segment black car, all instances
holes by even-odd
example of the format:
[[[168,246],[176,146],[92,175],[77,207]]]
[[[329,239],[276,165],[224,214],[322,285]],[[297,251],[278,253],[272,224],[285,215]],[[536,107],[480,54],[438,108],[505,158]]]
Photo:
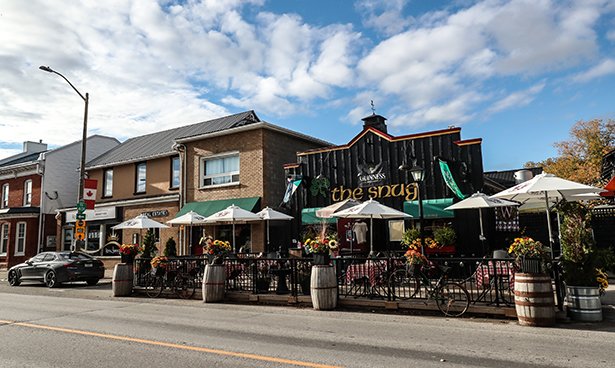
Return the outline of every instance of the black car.
[[[100,279],[104,277],[104,266],[102,262],[84,253],[64,251],[62,252],[44,252],[37,255],[25,262],[11,267],[8,272],[8,281],[11,286],[17,286],[23,281],[39,281],[51,288],[59,286],[62,282],[77,281],[86,281],[88,285],[96,285]]]

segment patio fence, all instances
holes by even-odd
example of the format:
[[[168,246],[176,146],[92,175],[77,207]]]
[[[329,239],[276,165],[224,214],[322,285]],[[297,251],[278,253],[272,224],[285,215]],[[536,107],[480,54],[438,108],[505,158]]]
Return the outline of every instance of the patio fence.
[[[226,291],[255,294],[273,294],[297,296],[310,295],[309,287],[312,264],[312,258],[257,258],[255,254],[244,254],[240,257],[234,255],[224,261],[226,277],[225,286]],[[502,307],[514,307],[514,275],[516,271],[511,258],[442,258],[430,257],[431,267],[425,272],[433,284],[440,276],[438,265],[450,267],[447,278],[448,281],[462,284],[470,294],[471,303],[477,305],[488,305]],[[405,257],[352,258],[332,258],[331,264],[335,267],[337,278],[339,298],[397,301],[427,298],[427,292],[424,287],[411,293],[398,289],[393,290],[391,282],[393,273],[405,271]],[[183,257],[169,258],[167,265],[167,275],[172,275],[177,272],[188,272],[196,269],[197,287],[201,287],[204,269],[209,260],[203,257],[187,256]],[[134,262],[135,285],[137,289],[144,287],[147,279],[146,275],[151,272],[150,259],[138,258]],[[556,304],[562,311],[564,298],[558,262],[552,262],[549,266],[556,293]]]

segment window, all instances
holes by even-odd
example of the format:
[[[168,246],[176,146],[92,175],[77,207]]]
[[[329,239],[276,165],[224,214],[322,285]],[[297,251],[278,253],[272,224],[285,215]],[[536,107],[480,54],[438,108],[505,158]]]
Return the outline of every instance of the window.
[[[0,255],[6,255],[8,247],[9,233],[9,223],[3,223],[0,228]]]
[[[24,222],[18,222],[16,228],[16,234],[15,251],[15,255],[24,255],[25,250],[26,234],[26,223]]]
[[[140,163],[136,165],[136,176],[135,189],[135,193],[145,193],[146,191],[146,163]]]
[[[7,183],[2,186],[2,195],[0,204],[0,208],[6,208],[8,207],[9,193],[9,184]]]
[[[23,205],[26,206],[31,206],[32,202],[32,180],[27,180],[24,182],[24,186]]]
[[[180,182],[180,162],[179,157],[173,157],[171,160],[171,183],[170,187],[173,188],[179,188]]]
[[[103,180],[103,197],[112,197],[113,189],[113,169],[106,169],[105,171],[104,169]]]
[[[70,250],[73,243],[74,232],[74,228],[72,226],[63,229],[63,241],[62,250],[68,251]]]
[[[202,158],[202,166],[203,174],[201,183],[203,187],[239,183],[239,172],[240,168],[239,163],[239,153],[233,153],[231,154],[219,155],[214,157]]]

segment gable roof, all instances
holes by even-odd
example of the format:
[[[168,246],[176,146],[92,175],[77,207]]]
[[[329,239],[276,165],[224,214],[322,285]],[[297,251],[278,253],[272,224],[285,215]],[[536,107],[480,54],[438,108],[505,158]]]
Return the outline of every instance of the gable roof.
[[[39,152],[33,152],[35,153],[27,152],[23,152],[9,157],[4,159],[0,160],[0,166],[7,166],[33,162],[37,161],[41,153],[45,152],[47,151],[41,151]]]
[[[483,173],[485,179],[488,179],[501,186],[505,188],[504,189],[512,187],[518,184],[515,180],[515,172],[522,170],[528,170],[535,176],[543,172],[543,167],[534,167],[532,168],[526,168],[510,170],[500,171],[492,171]]]
[[[173,150],[175,139],[200,135],[224,130],[258,122],[260,121],[253,110],[251,110],[203,122],[131,138],[109,151],[86,164],[86,169],[90,169],[126,163],[142,161],[158,157],[170,156],[177,153]]]

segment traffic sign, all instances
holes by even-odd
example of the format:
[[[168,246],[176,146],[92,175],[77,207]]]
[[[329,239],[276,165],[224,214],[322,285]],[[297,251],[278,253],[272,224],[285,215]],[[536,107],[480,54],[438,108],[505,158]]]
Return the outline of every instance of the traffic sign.
[[[77,204],[77,209],[78,213],[83,213],[86,209],[86,205],[84,201],[82,200],[80,200]]]
[[[77,213],[76,215],[76,219],[79,220],[85,220],[86,218],[86,214],[84,213]]]

